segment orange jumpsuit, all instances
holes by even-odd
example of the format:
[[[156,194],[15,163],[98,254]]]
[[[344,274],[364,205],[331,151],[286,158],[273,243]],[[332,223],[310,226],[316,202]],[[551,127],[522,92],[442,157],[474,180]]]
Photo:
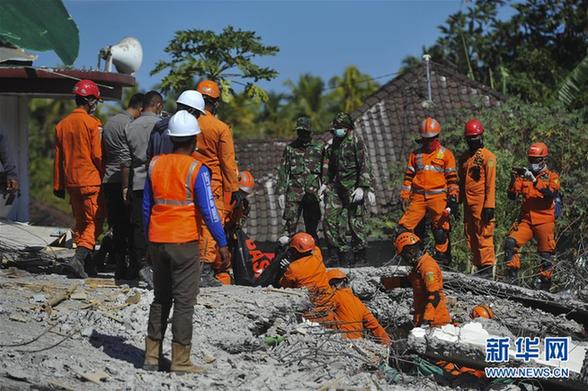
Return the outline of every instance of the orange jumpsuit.
[[[439,253],[447,253],[449,249],[449,232],[450,228],[449,216],[443,213],[447,205],[447,196],[453,196],[458,197],[459,191],[455,157],[451,151],[439,145],[432,153],[426,153],[422,147],[410,153],[408,160],[400,195],[403,200],[410,199],[410,204],[398,224],[408,230],[414,232],[414,230],[427,213],[431,216],[432,228],[435,235],[436,249]]]
[[[68,190],[73,214],[76,222],[73,234],[74,243],[78,246],[93,250],[97,237],[102,233],[103,213],[99,195],[102,178],[101,122],[81,108],[77,108],[56,125],[55,140],[54,181],[53,186],[55,191]]]
[[[508,237],[517,242],[512,258],[506,260],[506,267],[517,269],[521,268],[519,249],[534,237],[537,241],[538,251],[548,256],[552,255],[556,250],[555,231],[555,206],[554,197],[544,195],[543,192],[557,193],[560,189],[560,180],[558,174],[546,168],[536,176],[537,180],[535,184],[521,177],[516,177],[514,182],[508,188],[510,199],[522,195],[523,201],[518,219],[512,227]],[[550,279],[552,270],[549,266],[548,270],[540,269],[540,276]]]
[[[482,220],[482,208],[495,208],[496,156],[486,148],[479,148],[474,154],[467,152],[460,158],[459,167],[460,189],[461,200],[464,204],[464,231],[468,246],[473,255],[473,263],[478,268],[488,265],[493,266],[496,262],[493,237],[495,225],[495,218],[486,223]]]
[[[232,133],[228,125],[216,118],[214,114],[207,111],[205,115],[201,115],[198,120],[201,131],[197,139],[197,149],[193,156],[207,166],[211,171],[211,186],[216,203],[216,207],[223,220],[227,213],[228,200],[230,200],[230,194],[239,190],[238,179],[238,171],[235,159],[235,153]],[[200,244],[201,262],[211,263],[215,262],[217,250],[215,241],[207,228],[203,226]]]
[[[327,324],[332,324],[334,320],[334,303],[332,302],[333,290],[329,284],[327,275],[327,271],[323,261],[321,250],[316,246],[310,255],[296,260],[290,263],[286,271],[280,280],[280,286],[287,288],[307,288],[310,294],[311,301],[315,307],[312,316],[306,316],[314,321]]]
[[[335,306],[335,316],[337,329],[342,331],[347,338],[352,339],[363,338],[364,327],[370,330],[380,343],[385,344],[390,344],[391,340],[388,334],[371,312],[353,293],[350,288],[335,289],[332,300]]]

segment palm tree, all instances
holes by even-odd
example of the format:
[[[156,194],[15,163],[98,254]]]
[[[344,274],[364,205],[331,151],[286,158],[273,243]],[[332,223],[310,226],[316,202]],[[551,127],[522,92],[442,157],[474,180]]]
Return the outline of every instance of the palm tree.
[[[328,83],[333,90],[332,94],[335,102],[338,102],[338,111],[344,111],[350,113],[359,107],[364,103],[365,98],[377,90],[380,86],[368,75],[361,73],[357,67],[352,65],[346,68],[342,76],[335,76]]]

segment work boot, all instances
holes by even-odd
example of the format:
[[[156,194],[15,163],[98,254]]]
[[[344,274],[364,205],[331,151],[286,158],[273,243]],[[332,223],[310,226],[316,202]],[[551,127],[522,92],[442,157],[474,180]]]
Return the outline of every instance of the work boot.
[[[94,258],[94,254],[92,253],[87,256],[84,263],[84,270],[89,277],[97,277],[98,275],[98,267],[96,263]]]
[[[190,357],[191,349],[191,345],[183,345],[172,341],[172,359],[170,371],[179,374],[192,373],[199,374],[206,373],[205,369],[194,365],[191,361]]]
[[[201,262],[200,287],[219,287],[223,285],[219,280],[215,278],[215,272],[212,263]]]
[[[91,251],[83,247],[78,247],[76,250],[75,255],[67,261],[64,265],[68,273],[74,278],[84,278],[82,279],[89,278],[84,269],[85,260],[88,256]]]
[[[516,285],[518,281],[518,274],[519,270],[514,268],[507,267],[505,271],[504,282],[512,285]]]
[[[160,358],[162,355],[162,341],[158,340],[151,339],[150,337],[146,337],[145,342],[145,356],[143,365],[143,369],[149,371],[155,371],[159,370],[160,362]]]
[[[492,280],[493,276],[493,266],[491,265],[483,265],[476,271],[476,276],[479,277],[486,279]]]
[[[152,266],[145,266],[140,269],[138,273],[139,277],[139,280],[143,282],[147,285],[149,289],[154,289],[153,275],[153,271],[151,267]]]
[[[126,279],[127,267],[126,261],[126,257],[120,254],[116,254],[114,257],[116,266],[114,276],[115,280],[122,280]]]
[[[367,264],[367,258],[366,253],[367,255],[367,250],[365,249],[360,249],[362,250],[355,251],[353,254],[353,265],[356,266],[366,266]]]
[[[339,252],[334,248],[329,246],[328,249],[328,256],[326,264],[326,267],[330,268],[337,267],[340,265],[340,261]]]
[[[552,283],[551,279],[538,278],[535,285],[537,289],[549,292],[549,290],[551,287]]]

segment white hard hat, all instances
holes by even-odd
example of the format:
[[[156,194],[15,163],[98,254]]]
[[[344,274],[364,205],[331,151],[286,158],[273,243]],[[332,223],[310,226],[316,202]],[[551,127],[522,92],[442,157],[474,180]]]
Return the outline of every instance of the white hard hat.
[[[176,113],[170,118],[168,126],[168,133],[170,137],[181,137],[194,136],[202,132],[201,131],[197,119],[191,114],[185,110],[181,110]]]
[[[201,93],[195,90],[187,90],[182,92],[175,103],[186,105],[199,111],[204,114],[205,112],[205,104],[204,99]]]

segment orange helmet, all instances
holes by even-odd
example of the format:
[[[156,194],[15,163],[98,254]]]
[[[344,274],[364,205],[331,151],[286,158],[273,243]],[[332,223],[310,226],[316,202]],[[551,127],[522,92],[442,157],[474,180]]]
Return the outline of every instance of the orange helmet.
[[[484,304],[482,305],[478,305],[471,309],[470,318],[474,319],[479,317],[489,319],[493,319],[495,316],[490,306]]]
[[[426,138],[431,138],[439,135],[441,131],[441,127],[440,123],[436,120],[428,116],[421,124],[420,129],[420,133],[421,137]]]
[[[334,268],[336,269],[331,269],[327,270],[327,278],[329,282],[334,279],[345,279],[347,278],[347,274],[341,270]]]
[[[304,232],[300,232],[295,234],[292,238],[290,242],[290,246],[300,253],[305,253],[313,250],[315,246],[315,242],[313,237],[309,234]]]
[[[214,99],[218,99],[220,96],[220,90],[217,83],[215,81],[211,80],[204,80],[199,83],[197,87],[197,91],[204,95],[208,96]]]
[[[248,171],[241,171],[238,176],[239,184],[240,189],[246,193],[251,194],[255,185],[254,178],[252,174]]]
[[[395,241],[395,245],[397,253],[398,254],[402,253],[402,252],[406,246],[408,246],[421,242],[420,238],[418,236],[411,232],[404,232],[397,236],[397,237]]]
[[[547,157],[548,155],[548,149],[547,145],[542,142],[538,142],[536,143],[532,143],[527,152],[527,156],[530,157]]]

